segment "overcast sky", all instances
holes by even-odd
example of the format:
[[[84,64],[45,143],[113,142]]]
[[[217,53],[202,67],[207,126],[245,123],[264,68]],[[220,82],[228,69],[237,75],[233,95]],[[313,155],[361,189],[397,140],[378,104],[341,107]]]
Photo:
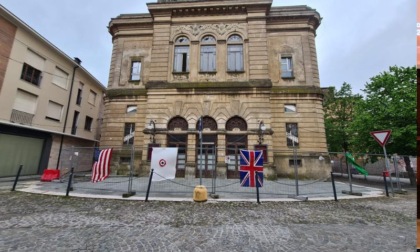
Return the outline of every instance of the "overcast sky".
[[[317,10],[323,18],[320,26],[317,31],[316,43],[321,83],[321,87],[335,86],[339,89],[344,81],[352,85],[354,93],[360,93],[371,77],[388,70],[389,66],[416,66],[416,1],[410,0],[357,0],[345,1],[323,0],[273,0],[273,6],[302,5],[307,5]],[[70,1],[58,0],[2,0],[1,4],[72,58],[79,57],[82,61],[82,65],[105,86],[107,87],[112,48],[111,37],[107,29],[110,19],[120,14],[137,13],[148,13],[146,2],[157,2],[152,0],[74,0]]]

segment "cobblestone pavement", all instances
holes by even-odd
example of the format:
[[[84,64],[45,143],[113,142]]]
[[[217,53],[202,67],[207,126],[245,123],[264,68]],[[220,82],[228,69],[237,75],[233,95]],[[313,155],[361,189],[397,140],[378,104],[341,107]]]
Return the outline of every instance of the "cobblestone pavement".
[[[92,199],[33,194],[0,190],[0,251],[415,251],[416,241],[416,190],[410,190],[407,195],[397,195],[393,198],[386,197],[333,201],[285,202],[264,202],[260,204],[249,202],[221,202],[213,203],[141,201]]]

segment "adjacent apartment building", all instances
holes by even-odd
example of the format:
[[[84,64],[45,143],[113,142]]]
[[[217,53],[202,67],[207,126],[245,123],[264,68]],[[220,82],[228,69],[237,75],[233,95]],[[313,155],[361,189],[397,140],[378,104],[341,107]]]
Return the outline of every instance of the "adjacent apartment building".
[[[150,151],[153,146],[179,147],[177,171],[177,177],[197,177],[201,168],[203,176],[213,176],[213,171],[221,178],[238,178],[238,150],[243,149],[262,149],[264,153],[264,170],[266,176],[294,176],[294,167],[298,167],[300,177],[320,178],[326,176],[330,170],[330,162],[328,158],[322,105],[323,95],[320,85],[315,42],[316,31],[321,21],[320,13],[307,6],[274,7],[271,0],[188,0],[160,0],[146,4],[150,13],[124,14],[110,20],[109,31],[112,36],[113,48],[108,87],[106,93],[101,145],[106,146],[135,147],[134,167],[137,173],[146,174],[150,168]],[[130,159],[130,152],[114,151],[112,170],[116,170]],[[199,141],[200,118],[203,118],[203,142]]]
[[[51,169],[62,168],[64,161],[68,161],[69,155],[63,155],[73,146],[79,146],[91,147],[98,145],[100,136],[100,127],[105,89],[102,84],[85,69],[81,66],[81,62],[78,58],[72,59],[8,10],[0,5],[0,161],[0,177],[15,176],[19,166],[23,165],[22,174],[27,175],[41,174],[47,168]],[[89,161],[87,166],[91,166],[92,154]]]

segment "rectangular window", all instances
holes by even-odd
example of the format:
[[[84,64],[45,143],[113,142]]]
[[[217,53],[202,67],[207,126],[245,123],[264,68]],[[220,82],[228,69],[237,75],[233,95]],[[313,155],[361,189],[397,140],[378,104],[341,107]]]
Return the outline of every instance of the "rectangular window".
[[[25,63],[24,62],[21,74],[21,79],[22,79],[38,86],[39,86],[41,79],[41,71]]]
[[[79,112],[77,111],[75,111],[74,114],[73,121],[72,125],[71,134],[75,135],[77,131],[78,120],[79,116]]]
[[[243,46],[241,45],[228,45],[228,71],[232,72],[243,71],[244,71],[243,58]]]
[[[295,113],[296,111],[296,104],[285,104],[284,107],[284,112],[289,113]]]
[[[296,159],[296,167],[302,167],[302,160],[300,159]],[[289,159],[289,167],[294,167],[295,163],[295,160],[293,159]]]
[[[52,120],[56,121],[60,121],[61,119],[63,107],[63,105],[57,103],[52,101],[49,101],[47,109],[47,113],[46,118]]]
[[[14,103],[13,109],[16,110],[30,114],[35,114],[36,109],[37,105],[37,100],[38,96],[35,95],[25,91],[18,89],[16,95]]]
[[[141,62],[139,61],[133,61],[131,65],[130,81],[140,81],[141,79]]]
[[[298,131],[298,124],[296,123],[286,123],[286,127],[287,145],[289,147],[294,147],[299,146]]]
[[[215,72],[216,70],[216,47],[213,45],[208,45],[206,46],[201,46],[201,54],[200,71],[203,72]]]
[[[91,117],[87,116],[86,116],[84,129],[90,131],[91,131],[93,119]]]
[[[81,83],[79,85],[77,96],[76,103],[77,105],[81,105],[82,97],[83,88],[84,84],[82,83]]]
[[[58,86],[64,89],[67,89],[68,75],[66,72],[57,67],[56,66],[54,73],[52,83],[53,83]]]
[[[89,96],[88,98],[88,102],[93,105],[95,105],[96,101],[96,97],[97,95],[94,91],[90,90]]]
[[[281,77],[284,78],[293,78],[293,68],[292,57],[281,57]]]
[[[134,123],[125,123],[124,128],[124,137],[123,144],[132,145],[134,143],[135,125]]]
[[[189,72],[189,46],[177,46],[175,47],[174,62],[174,72],[182,73],[185,72]]]

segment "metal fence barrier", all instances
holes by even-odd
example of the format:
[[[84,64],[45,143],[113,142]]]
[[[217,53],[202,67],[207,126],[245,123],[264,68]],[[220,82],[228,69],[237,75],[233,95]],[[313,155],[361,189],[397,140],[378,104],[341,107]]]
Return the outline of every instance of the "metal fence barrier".
[[[230,163],[226,163],[226,170],[238,165],[238,156],[234,154],[233,150],[216,148],[207,151],[205,156],[188,149],[180,149],[178,155],[178,170],[182,174],[174,179],[165,179],[161,181],[153,181],[149,187],[150,163],[143,160],[149,150],[149,147],[139,149],[132,146],[115,147],[111,146],[116,154],[111,163],[111,175],[102,182],[91,183],[91,171],[93,162],[94,148],[82,148],[74,147],[70,149],[63,150],[63,157],[60,166],[62,182],[68,182],[72,178],[67,194],[75,192],[83,194],[114,195],[129,195],[145,196],[149,188],[150,197],[168,197],[191,198],[195,186],[202,184],[207,188],[210,196],[225,199],[254,199],[256,192],[255,188],[241,187],[238,178],[228,178],[219,174],[220,169],[216,161],[216,154],[225,153],[233,158]],[[335,190],[338,194],[351,187],[355,180],[348,182],[344,180],[334,182],[331,177],[349,177],[345,168],[345,161],[342,153],[328,153],[331,163],[331,173],[317,179],[304,179],[295,173],[296,177],[284,177],[270,176],[265,178],[263,187],[258,189],[262,199],[289,198],[297,198],[336,197]],[[365,183],[383,183],[382,173],[385,161],[378,155],[362,155],[354,155],[357,161],[368,170],[369,176],[358,175],[352,168],[350,176],[356,179],[365,180]],[[394,155],[389,157],[391,164],[391,176],[388,180],[392,179],[397,189],[401,189],[407,185],[406,180],[400,176],[405,172],[401,156]],[[193,152],[195,156],[196,167],[193,173],[187,174],[186,169],[188,165],[186,154]],[[293,157],[308,155],[308,153],[294,152]],[[355,190],[368,190],[366,186],[357,186]],[[205,176],[201,178],[197,175],[201,168]],[[72,166],[74,168],[73,177],[69,176]],[[206,164],[201,164],[204,159]]]

